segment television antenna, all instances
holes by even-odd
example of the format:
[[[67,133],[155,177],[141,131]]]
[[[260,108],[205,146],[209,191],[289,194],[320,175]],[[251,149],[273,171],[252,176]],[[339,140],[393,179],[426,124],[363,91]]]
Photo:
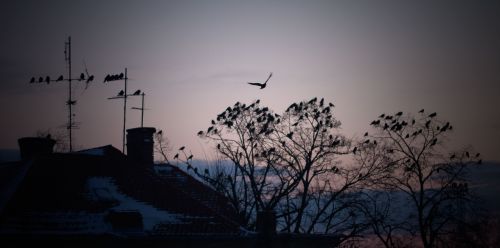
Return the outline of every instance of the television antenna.
[[[57,79],[53,80],[50,76],[46,76],[45,78],[41,77],[37,80],[33,77],[31,78],[30,83],[45,83],[49,84],[52,82],[68,82],[68,99],[65,104],[68,105],[68,122],[66,126],[69,136],[69,151],[71,152],[73,151],[72,140],[72,130],[78,128],[78,124],[74,122],[74,118],[75,114],[73,112],[73,105],[76,105],[77,101],[72,99],[72,81],[81,82],[83,81],[86,82],[86,88],[90,82],[94,80],[94,75],[89,75],[86,67],[85,69],[87,76],[82,72],[78,78],[72,78],[72,72],[71,49],[71,36],[69,36],[67,42],[65,42],[65,49],[64,51],[67,70],[67,76],[65,79],[63,75],[60,75]]]
[[[126,132],[126,110],[127,98],[131,96],[136,96],[140,94],[140,90],[139,90],[132,94],[128,94],[127,91],[127,83],[128,79],[127,72],[127,68],[125,68],[124,73],[117,74],[111,75],[110,74],[106,75],[105,80],[104,78],[104,83],[114,81],[119,81],[123,80],[124,82],[124,89],[119,92],[116,96],[107,98],[110,100],[113,99],[123,99],[124,106],[123,123],[122,145],[122,151],[125,155]]]
[[[144,103],[145,93],[143,92],[140,94],[142,98],[142,104],[140,108],[138,107],[132,107],[131,109],[137,110],[141,110],[141,128],[143,127],[144,111],[145,110],[149,110],[147,109],[146,109]]]

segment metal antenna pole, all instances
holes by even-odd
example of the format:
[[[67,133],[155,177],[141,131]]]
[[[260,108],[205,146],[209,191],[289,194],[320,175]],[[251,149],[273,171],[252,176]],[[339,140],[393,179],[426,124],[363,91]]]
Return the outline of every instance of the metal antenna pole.
[[[141,128],[143,128],[143,124],[144,112],[144,98],[145,94],[143,91],[142,96],[142,100],[141,115]]]
[[[125,76],[124,81],[125,85],[124,90],[124,98],[123,96],[124,101],[124,105],[123,130],[123,141],[122,152],[125,154],[126,132],[126,110],[127,96],[127,78],[128,80],[127,73],[127,68],[125,68]]]
[[[72,132],[73,128],[77,127],[75,121],[74,123],[73,105],[76,105],[77,100],[73,100],[72,93],[72,81],[85,81],[88,87],[88,83],[94,80],[94,75],[89,75],[87,69],[85,68],[87,75],[86,79],[85,74],[81,73],[80,77],[73,79],[72,76],[72,67],[71,40],[71,36],[68,36],[68,40],[64,42],[64,57],[66,65],[67,73],[67,79],[61,74],[57,79],[53,80],[48,76],[45,77],[45,82],[41,76],[37,83],[47,82],[45,83],[49,84],[52,82],[68,82],[68,97],[66,103],[68,106],[68,122],[65,126],[68,131],[69,141],[69,152],[73,152],[73,145]],[[35,77],[32,77],[29,84],[36,83]]]
[[[72,85],[71,81],[72,77],[71,72],[71,36],[69,36],[68,39],[68,72],[69,92],[69,98],[68,102],[69,110],[69,120],[68,127],[67,127],[69,131],[69,149],[71,153],[72,151],[72,129],[73,125],[72,116],[72,107],[73,103],[72,98]]]

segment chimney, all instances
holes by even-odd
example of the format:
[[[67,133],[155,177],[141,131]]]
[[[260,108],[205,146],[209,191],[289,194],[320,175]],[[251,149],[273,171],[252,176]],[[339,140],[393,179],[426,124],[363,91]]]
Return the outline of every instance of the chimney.
[[[37,155],[44,154],[48,154],[53,153],[53,148],[56,142],[56,141],[50,138],[32,137],[26,137],[18,139],[20,151],[21,159],[23,160],[31,158]]]
[[[156,131],[156,129],[151,127],[144,127],[140,128],[127,129],[127,155],[130,159],[140,163],[149,164],[153,164],[153,148],[154,144],[153,135]]]
[[[256,230],[259,234],[267,237],[272,236],[277,233],[276,232],[276,213],[272,210],[262,210],[264,211],[259,211],[257,214],[256,226]]]

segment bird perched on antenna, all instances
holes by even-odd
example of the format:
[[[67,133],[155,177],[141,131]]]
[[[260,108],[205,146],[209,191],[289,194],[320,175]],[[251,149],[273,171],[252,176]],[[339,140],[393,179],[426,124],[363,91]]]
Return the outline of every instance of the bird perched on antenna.
[[[138,90],[134,92],[133,95],[139,95],[141,92],[141,90]]]
[[[118,94],[118,96],[124,96],[124,92],[122,89]]]
[[[264,89],[267,85],[267,83],[272,76],[274,74],[271,72],[267,79],[264,83],[256,83],[248,82],[248,84],[258,86],[261,88],[259,89]]]

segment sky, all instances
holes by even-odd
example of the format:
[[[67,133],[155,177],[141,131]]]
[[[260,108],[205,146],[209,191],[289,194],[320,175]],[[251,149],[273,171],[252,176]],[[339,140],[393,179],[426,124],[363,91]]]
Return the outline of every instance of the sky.
[[[74,83],[73,96],[78,102],[74,110],[78,128],[73,132],[75,150],[111,144],[118,148],[122,148],[123,102],[118,100],[107,100],[123,89],[123,82],[102,83],[106,74],[116,74],[128,69],[130,93],[139,88],[146,93],[144,125],[163,130],[174,148],[185,145],[198,159],[213,158],[214,148],[195,135],[200,130],[205,130],[220,112],[237,101],[247,103],[260,99],[262,104],[280,114],[293,102],[319,97],[335,104],[334,114],[342,123],[342,132],[349,137],[359,137],[369,128],[369,123],[380,114],[401,111],[414,113],[423,108],[452,123],[454,130],[450,137],[450,148],[460,148],[471,145],[486,160],[500,160],[500,1],[277,1],[43,1],[4,1],[0,10],[0,126],[0,149],[17,148],[17,138],[34,135],[39,131],[64,132],[68,114],[66,104],[68,88],[67,83],[29,84],[29,78],[49,75],[54,78],[67,73],[64,58],[64,44],[68,36],[72,37],[73,75],[78,75],[86,69],[97,78],[86,90],[84,83]],[[127,110],[127,128],[139,127],[140,111]],[[245,83],[265,80],[271,71],[273,75],[264,91]],[[140,107],[140,97],[130,97],[128,107]]]

